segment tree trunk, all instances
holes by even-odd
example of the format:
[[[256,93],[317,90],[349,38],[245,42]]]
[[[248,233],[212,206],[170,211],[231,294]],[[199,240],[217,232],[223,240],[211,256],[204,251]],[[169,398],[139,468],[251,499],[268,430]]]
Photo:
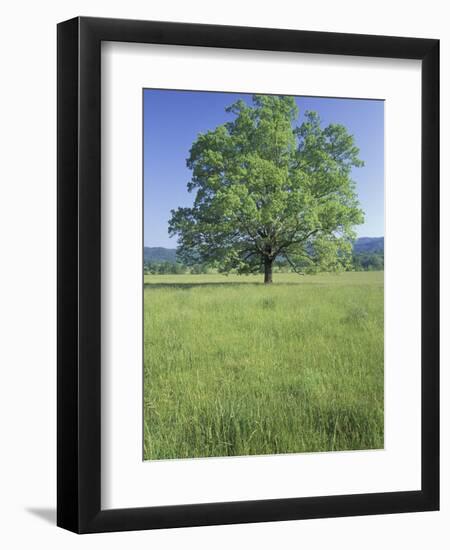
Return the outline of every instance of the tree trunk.
[[[264,265],[264,284],[270,284],[273,282],[272,275],[272,268],[273,260],[270,258],[266,256],[265,258]]]

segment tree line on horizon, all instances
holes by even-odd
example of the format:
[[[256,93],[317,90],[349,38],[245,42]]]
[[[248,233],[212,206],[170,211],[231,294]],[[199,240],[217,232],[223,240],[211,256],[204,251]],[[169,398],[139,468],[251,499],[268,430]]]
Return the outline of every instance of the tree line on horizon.
[[[204,263],[188,265],[182,263],[178,261],[175,262],[166,260],[159,261],[151,260],[144,260],[144,274],[150,275],[179,274],[204,274],[217,272],[219,270]],[[353,253],[352,262],[346,266],[345,271],[384,271],[384,252],[373,252]],[[279,258],[274,262],[273,271],[277,273],[291,273],[298,272],[293,269],[286,260]]]

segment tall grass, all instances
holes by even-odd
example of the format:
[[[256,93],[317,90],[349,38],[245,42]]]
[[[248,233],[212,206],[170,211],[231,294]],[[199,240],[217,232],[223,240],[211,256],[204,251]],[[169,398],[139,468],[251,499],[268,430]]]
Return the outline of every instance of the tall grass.
[[[157,459],[244,455],[382,448],[384,431],[383,320],[383,273],[362,272],[337,275],[328,274],[301,277],[293,274],[275,274],[275,284],[266,286],[260,283],[261,278],[213,275],[146,276],[144,295],[144,459]]]

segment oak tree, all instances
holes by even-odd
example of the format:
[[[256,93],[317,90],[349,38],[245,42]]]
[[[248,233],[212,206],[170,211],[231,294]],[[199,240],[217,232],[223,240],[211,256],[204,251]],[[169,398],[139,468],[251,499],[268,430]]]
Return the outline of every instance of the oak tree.
[[[352,167],[363,166],[354,139],[342,124],[329,124],[324,128],[317,113],[306,111],[301,125],[298,121],[298,110],[294,97],[254,95],[250,106],[241,99],[226,109],[234,118],[212,130],[199,135],[191,147],[187,165],[193,172],[187,189],[195,194],[194,205],[173,210],[169,225],[169,234],[178,236],[177,254],[185,263],[214,265],[224,272],[235,270],[239,273],[264,272],[264,283],[272,283],[273,262],[278,258],[289,263],[294,271],[301,273],[313,270],[335,270],[346,266],[351,260],[355,225],[363,223],[364,218],[351,176]]]

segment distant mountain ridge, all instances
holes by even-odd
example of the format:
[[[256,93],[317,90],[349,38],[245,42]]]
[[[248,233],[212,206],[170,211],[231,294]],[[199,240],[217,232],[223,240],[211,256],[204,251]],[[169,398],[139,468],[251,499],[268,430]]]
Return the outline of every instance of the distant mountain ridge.
[[[354,244],[354,254],[361,254],[366,253],[370,254],[377,253],[384,253],[384,237],[361,237],[356,240]]]
[[[156,263],[163,262],[176,263],[176,249],[172,249],[161,247],[144,247],[144,262],[152,262]]]
[[[144,262],[160,263],[163,262],[176,263],[177,259],[176,256],[176,249],[161,247],[144,247]],[[356,240],[354,244],[354,250],[355,254],[367,254],[384,253],[384,237],[361,237]]]

